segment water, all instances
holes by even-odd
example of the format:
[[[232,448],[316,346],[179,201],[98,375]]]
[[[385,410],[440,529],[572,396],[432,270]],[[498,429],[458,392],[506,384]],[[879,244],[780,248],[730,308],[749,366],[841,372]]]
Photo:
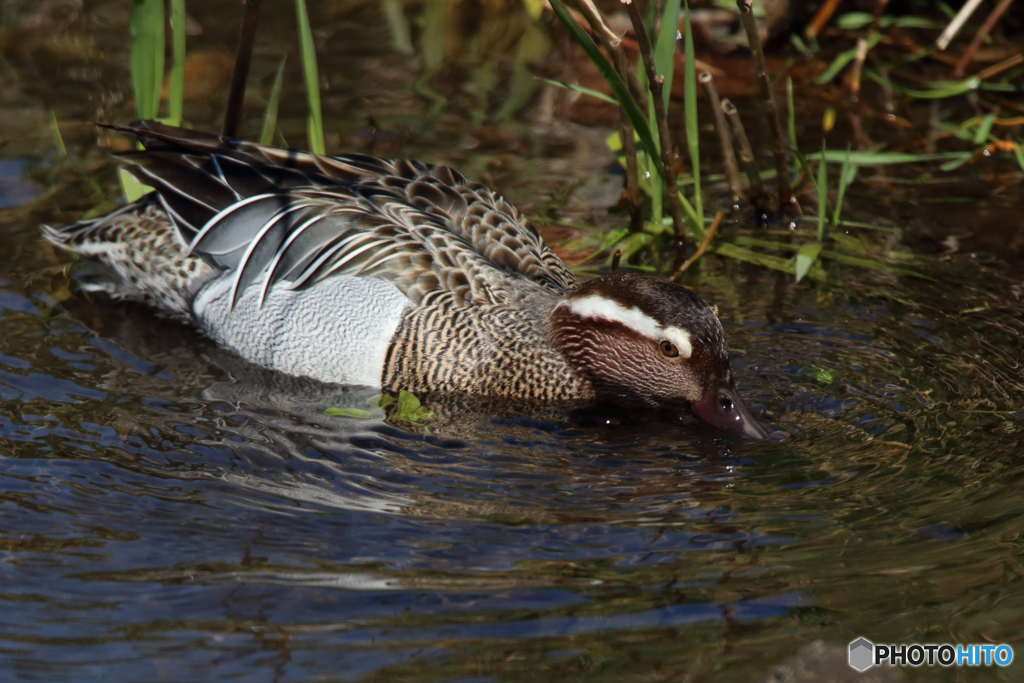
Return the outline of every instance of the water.
[[[67,220],[101,201],[85,177],[108,192],[116,181],[89,128],[95,99],[125,88],[124,49],[97,56],[121,3],[99,4],[69,28],[69,45],[92,45],[56,71],[44,48],[10,53],[14,71],[23,77],[17,106],[45,112],[45,94],[65,84],[71,95],[57,106],[78,166],[55,162],[45,116],[36,117],[33,137],[4,151],[3,201],[18,196],[0,226],[0,680],[754,681],[816,639],[841,648],[860,635],[876,642],[1007,642],[1024,652],[1024,309],[1019,264],[1006,249],[929,259],[915,265],[935,282],[832,266],[829,285],[794,284],[753,266],[711,260],[690,283],[717,305],[735,354],[734,369],[750,409],[779,432],[770,443],[738,444],[682,425],[613,424],[524,416],[501,406],[453,406],[427,432],[380,422],[323,416],[328,406],[363,407],[371,392],[273,376],[218,349],[189,328],[70,290],[66,258],[38,240],[38,222]],[[540,214],[580,170],[602,180],[602,132],[513,122],[459,135],[455,118],[398,129],[381,153],[456,159],[466,173],[495,184],[526,209]],[[363,34],[367,14],[325,15],[353,54],[332,56],[320,68],[352,82],[329,110],[342,146],[366,135],[365,126],[332,109],[373,91],[383,112],[422,111],[423,102],[368,77],[380,65],[411,70],[389,52],[385,25]],[[1018,680],[1021,664],[1009,669],[905,670],[915,680]],[[231,17],[196,13],[205,31],[189,48],[232,44]],[[1011,237],[1014,199],[984,196],[971,206]],[[69,85],[78,75],[121,74],[106,92],[86,94]],[[852,210],[866,216],[906,211],[894,197],[880,205],[854,192]],[[194,100],[185,112],[197,127],[216,128],[216,107]],[[942,212],[916,212],[940,232]],[[30,87],[32,65],[48,77]]]

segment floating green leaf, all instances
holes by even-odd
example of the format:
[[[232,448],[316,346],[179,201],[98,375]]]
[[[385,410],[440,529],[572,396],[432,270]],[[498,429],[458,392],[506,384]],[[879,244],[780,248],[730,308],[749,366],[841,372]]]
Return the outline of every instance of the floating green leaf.
[[[367,419],[372,417],[372,413],[365,410],[354,408],[345,408],[329,407],[324,411],[324,415],[354,418],[359,419]]]
[[[808,376],[823,384],[832,384],[835,380],[835,374],[833,371],[817,366],[802,367],[799,371],[800,375]]]
[[[401,389],[397,398],[385,394],[380,398],[379,405],[382,409],[394,403],[395,407],[390,416],[392,420],[413,425],[419,425],[436,417],[435,413],[422,406],[420,401],[414,394]]]

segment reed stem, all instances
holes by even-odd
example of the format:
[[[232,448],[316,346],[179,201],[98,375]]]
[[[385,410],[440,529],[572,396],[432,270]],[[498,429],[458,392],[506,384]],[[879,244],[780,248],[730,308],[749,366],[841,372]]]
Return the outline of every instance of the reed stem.
[[[719,135],[723,156],[723,162],[730,189],[732,206],[737,206],[744,196],[735,151],[722,108],[722,104],[712,75],[708,72],[704,72],[699,75],[698,80],[703,86],[714,116],[715,127]]]
[[[759,213],[764,213],[766,209],[765,202],[766,194],[755,158],[737,109],[728,98],[721,101],[721,110],[729,122],[736,145],[737,156],[747,176],[750,189],[750,199]]]
[[[652,49],[649,38],[643,23],[643,17],[635,0],[627,5],[644,66],[646,70],[658,129],[658,134],[661,154],[675,238],[681,253],[685,247],[687,238],[683,220],[675,169],[672,157],[673,151],[672,141],[667,119],[665,102],[662,93],[665,78],[658,75],[655,67]],[[693,169],[694,174],[699,173],[699,169]],[[655,150],[648,150],[653,154]]]
[[[779,209],[781,214],[793,209],[793,198],[789,178],[788,146],[779,113],[772,90],[771,81],[767,71],[767,66],[756,23],[752,10],[751,0],[737,0],[742,24],[746,33],[754,60],[759,88],[767,110],[773,141],[773,153],[775,160],[779,193]]]
[[[247,81],[252,59],[253,46],[258,19],[258,10],[262,0],[244,0],[244,11],[234,69],[230,86],[223,130],[224,137],[237,138]]]

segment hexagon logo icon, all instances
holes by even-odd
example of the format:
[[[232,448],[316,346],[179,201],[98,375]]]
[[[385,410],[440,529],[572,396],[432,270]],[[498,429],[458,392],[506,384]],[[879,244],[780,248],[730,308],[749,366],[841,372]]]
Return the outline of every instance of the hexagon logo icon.
[[[862,637],[861,637],[849,643],[849,665],[858,672],[862,672],[873,666],[873,653],[874,647],[873,643]]]

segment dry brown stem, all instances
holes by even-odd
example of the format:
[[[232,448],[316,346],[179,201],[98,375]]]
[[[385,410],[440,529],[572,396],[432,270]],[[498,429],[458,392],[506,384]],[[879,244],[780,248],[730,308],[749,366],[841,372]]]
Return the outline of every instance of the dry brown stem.
[[[810,39],[815,39],[827,23],[835,11],[841,0],[826,0],[819,8],[805,30],[805,35]]]
[[[725,213],[720,211],[715,214],[713,221],[709,227],[701,243],[696,250],[677,270],[672,277],[673,280],[677,279],[695,262],[703,255],[723,222]]]
[[[750,200],[759,212],[764,212],[766,195],[755,158],[737,109],[730,100],[726,99],[721,101],[721,110],[729,122],[736,145],[737,156],[747,176],[750,189]]]
[[[719,135],[723,156],[723,162],[730,189],[732,205],[737,205],[743,197],[742,186],[735,152],[732,141],[722,108],[718,92],[712,74],[705,72],[700,74],[698,80],[703,86],[714,116],[716,130]]]
[[[681,252],[686,243],[686,235],[679,195],[675,167],[673,161],[673,146],[667,118],[665,101],[663,95],[664,77],[657,74],[654,62],[652,49],[639,8],[635,0],[628,5],[629,13],[634,29],[641,55],[647,74],[659,135],[661,154],[668,194],[668,202],[671,214],[676,242]],[[694,168],[695,173],[700,171]]]
[[[972,61],[978,49],[983,41],[988,35],[1002,16],[1007,10],[1012,2],[1012,0],[1001,0],[988,16],[982,26],[976,34],[956,65],[953,74],[954,78],[961,78],[967,65]]]
[[[963,6],[940,36],[936,39],[936,44],[939,50],[944,50],[959,31],[967,20],[980,5],[983,0],[968,0]]]
[[[758,85],[766,106],[769,127],[773,138],[773,153],[775,160],[779,193],[779,212],[784,213],[794,209],[794,205],[789,178],[788,145],[776,102],[772,90],[771,80],[768,74],[765,57],[759,38],[756,22],[752,11],[751,0],[737,0],[741,20],[749,41],[756,68]]]

